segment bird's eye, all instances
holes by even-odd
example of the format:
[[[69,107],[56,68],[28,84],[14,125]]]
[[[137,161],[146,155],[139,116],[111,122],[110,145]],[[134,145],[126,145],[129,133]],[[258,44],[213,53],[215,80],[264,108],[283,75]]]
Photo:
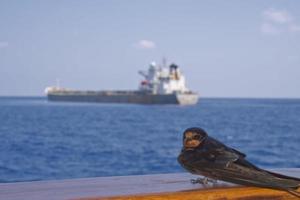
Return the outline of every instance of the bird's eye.
[[[200,139],[200,135],[196,135],[192,138],[198,140]]]
[[[191,138],[193,135],[193,133],[191,132],[186,132],[185,135],[186,138]]]

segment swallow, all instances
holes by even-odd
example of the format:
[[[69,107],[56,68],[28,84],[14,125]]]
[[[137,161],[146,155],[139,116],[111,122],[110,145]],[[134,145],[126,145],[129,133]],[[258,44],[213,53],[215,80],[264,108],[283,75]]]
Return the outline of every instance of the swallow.
[[[252,186],[273,189],[286,191],[300,198],[300,192],[296,191],[300,186],[300,178],[291,177],[262,169],[258,167],[246,160],[246,155],[243,153],[233,148],[227,146],[215,139],[211,137],[201,128],[189,128],[183,132],[183,147],[178,157],[178,161],[181,165],[184,168],[192,174],[200,175],[215,180],[219,180],[247,186]]]

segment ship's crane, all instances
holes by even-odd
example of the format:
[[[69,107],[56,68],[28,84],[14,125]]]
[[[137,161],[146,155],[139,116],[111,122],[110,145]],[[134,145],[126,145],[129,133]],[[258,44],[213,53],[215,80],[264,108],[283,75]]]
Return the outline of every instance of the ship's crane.
[[[141,70],[137,72],[144,77],[146,78],[144,79],[148,79],[148,77],[147,72]]]

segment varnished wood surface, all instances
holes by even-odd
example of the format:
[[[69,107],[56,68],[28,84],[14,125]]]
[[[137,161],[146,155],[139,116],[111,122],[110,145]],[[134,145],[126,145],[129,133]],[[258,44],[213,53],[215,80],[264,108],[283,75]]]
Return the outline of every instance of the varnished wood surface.
[[[107,177],[91,178],[67,180],[49,181],[24,182],[16,183],[0,184],[0,199],[7,200],[29,199],[32,200],[49,199],[53,200],[60,199],[151,199],[155,200],[164,199],[207,199],[211,200],[216,199],[220,200],[231,199],[247,200],[254,199],[260,199],[264,196],[264,199],[297,199],[289,194],[284,192],[266,189],[261,189],[249,187],[238,187],[232,184],[220,182],[213,186],[204,187],[199,184],[194,185],[190,183],[190,179],[197,177],[186,173],[178,173],[174,174],[163,174],[153,175],[131,176]],[[283,169],[274,171],[288,175],[300,177],[300,169]]]
[[[183,199],[192,200],[298,200],[300,199],[288,193],[280,191],[276,191],[268,189],[264,189],[252,187],[231,187],[229,188],[222,188],[210,189],[196,190],[176,192],[162,193],[154,194],[134,195],[122,196],[108,197],[88,198],[78,199],[81,200],[164,200],[168,199],[177,200],[185,200]]]

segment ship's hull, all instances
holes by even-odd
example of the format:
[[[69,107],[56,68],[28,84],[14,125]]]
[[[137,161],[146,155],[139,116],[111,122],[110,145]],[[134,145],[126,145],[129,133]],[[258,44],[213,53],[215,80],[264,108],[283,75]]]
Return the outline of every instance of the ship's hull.
[[[192,105],[198,103],[198,95],[195,93],[185,93],[163,94],[154,94],[144,93],[137,91],[51,91],[53,92],[48,92],[47,97],[48,95],[48,100],[53,101],[58,101],[81,102],[87,102],[110,103],[125,103],[146,104],[171,104]]]

